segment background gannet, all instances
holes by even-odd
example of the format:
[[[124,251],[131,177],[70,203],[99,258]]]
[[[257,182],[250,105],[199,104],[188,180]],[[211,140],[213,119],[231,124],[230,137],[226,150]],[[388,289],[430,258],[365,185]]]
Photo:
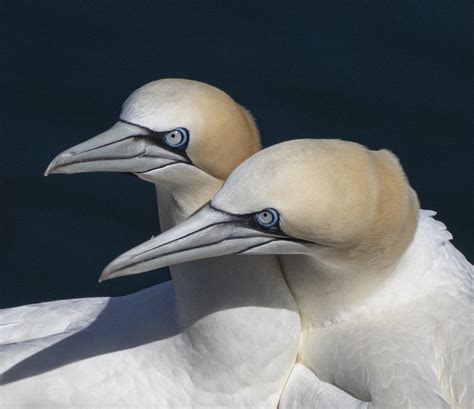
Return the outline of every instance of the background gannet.
[[[71,300],[98,307],[68,321],[68,301],[48,304],[36,317],[57,317],[57,323],[50,332],[44,321],[15,332],[0,348],[0,368],[4,385],[0,389],[1,403],[13,407],[36,406],[113,407],[124,406],[147,407],[275,407],[295,360],[301,320],[276,258],[267,255],[256,260],[230,256],[178,266],[172,269],[173,285],[166,283],[128,296],[109,299]],[[46,172],[128,171],[157,184],[161,224],[167,227],[180,221],[203,205],[222,184],[222,179],[239,163],[260,148],[257,129],[250,115],[223,92],[211,86],[193,81],[168,79],[151,83],[134,92],[124,104],[119,122],[106,132],[63,153],[54,159]],[[8,321],[25,320],[29,307],[8,310]]]
[[[433,212],[419,211],[417,194],[412,190],[396,157],[388,151],[371,151],[355,143],[331,140],[295,140],[267,148],[248,159],[233,172],[211,202],[180,225],[118,257],[102,273],[102,279],[137,273],[162,266],[205,257],[234,253],[245,254],[280,254],[285,275],[297,301],[302,317],[302,336],[299,349],[299,360],[313,370],[324,386],[320,391],[332,392],[324,382],[334,384],[362,401],[354,406],[368,405],[378,408],[467,408],[473,404],[473,354],[474,336],[472,316],[473,298],[472,285],[473,267],[450,243],[451,236],[444,225],[432,219]],[[320,406],[342,407],[325,400],[317,390],[313,396],[321,396]]]

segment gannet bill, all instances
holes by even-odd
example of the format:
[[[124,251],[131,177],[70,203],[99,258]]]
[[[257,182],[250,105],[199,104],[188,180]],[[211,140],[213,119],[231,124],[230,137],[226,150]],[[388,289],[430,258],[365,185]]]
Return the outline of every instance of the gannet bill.
[[[171,264],[224,254],[279,254],[284,272],[298,305],[302,319],[302,336],[298,353],[300,362],[313,371],[325,386],[320,391],[328,391],[332,383],[361,401],[353,404],[359,407],[365,403],[374,408],[469,408],[473,402],[474,344],[472,266],[449,241],[452,237],[443,225],[432,218],[433,212],[419,210],[417,195],[410,186],[396,157],[386,150],[372,151],[356,143],[332,140],[294,140],[271,147],[257,153],[237,167],[211,201],[182,224],[125,253],[109,264],[101,275],[101,280],[138,273]],[[314,396],[322,396],[314,384]]]
[[[49,332],[43,325],[38,338],[35,327],[16,335],[15,342],[0,346],[1,402],[10,408],[39,407],[249,407],[275,408],[295,360],[300,331],[300,320],[296,305],[275,257],[265,256],[252,260],[231,256],[181,265],[171,269],[172,281],[128,296],[108,299],[92,313],[67,322],[67,318]],[[64,152],[54,159],[45,173],[72,173],[92,171],[131,172],[156,184],[161,225],[166,228],[181,221],[209,200],[235,166],[260,148],[259,135],[251,115],[223,92],[209,85],[187,80],[167,79],[151,83],[134,92],[125,102],[118,122],[109,131]],[[63,303],[50,303],[41,311],[48,317],[68,312]],[[9,322],[19,309],[9,310]]]

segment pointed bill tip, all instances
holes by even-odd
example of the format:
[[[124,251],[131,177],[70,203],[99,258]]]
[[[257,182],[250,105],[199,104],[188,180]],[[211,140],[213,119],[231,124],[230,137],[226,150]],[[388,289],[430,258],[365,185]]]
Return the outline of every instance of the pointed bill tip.
[[[54,169],[54,165],[53,162],[51,162],[46,169],[43,174],[46,178],[49,174],[53,173]]]
[[[111,279],[125,275],[127,275],[126,272],[129,262],[129,257],[121,255],[117,258],[111,262],[106,266],[102,272],[99,277],[98,282],[102,282]]]
[[[105,270],[103,270],[98,279],[98,283],[101,283],[110,279],[114,278],[114,276],[110,274]]]
[[[60,169],[63,165],[67,165],[71,159],[74,155],[75,154],[69,151],[64,151],[55,157],[49,164],[44,173],[44,177],[54,173],[57,173],[58,169]]]
[[[113,266],[113,262],[109,264],[108,264],[99,276],[98,281],[100,283],[109,279],[113,278],[114,269]]]

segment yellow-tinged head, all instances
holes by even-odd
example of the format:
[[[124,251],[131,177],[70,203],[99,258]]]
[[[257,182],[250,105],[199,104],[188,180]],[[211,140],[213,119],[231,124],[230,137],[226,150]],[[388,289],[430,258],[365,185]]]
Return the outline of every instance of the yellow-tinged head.
[[[416,194],[411,188],[397,157],[387,150],[373,151],[357,143],[338,140],[321,140],[303,139],[285,142],[259,152],[245,162],[234,171],[212,201],[213,207],[233,213],[254,213],[266,208],[275,209],[278,213],[280,229],[289,236],[316,243],[327,249],[345,252],[348,256],[356,258],[362,253],[369,257],[371,262],[382,257],[388,264],[403,252],[413,237],[417,222],[418,202]]]
[[[239,105],[226,93],[210,85],[200,82],[182,79],[162,79],[145,85],[131,94],[123,105],[119,120],[111,129],[58,155],[51,163],[45,173],[75,173],[99,171],[132,172],[145,179],[159,182],[161,175],[160,170],[176,164],[188,164],[218,179],[224,179],[237,165],[260,149],[259,134],[254,121],[249,112]]]

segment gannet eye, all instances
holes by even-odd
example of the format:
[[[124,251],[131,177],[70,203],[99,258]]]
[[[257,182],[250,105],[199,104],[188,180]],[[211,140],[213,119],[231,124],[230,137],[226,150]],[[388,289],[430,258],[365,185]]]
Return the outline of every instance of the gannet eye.
[[[274,209],[270,208],[268,208],[258,212],[255,216],[256,221],[259,225],[265,228],[269,228],[273,227],[277,225],[279,220],[279,216],[278,212]]]
[[[178,128],[176,129],[171,131],[167,133],[164,137],[164,139],[165,143],[171,147],[175,148],[179,148],[184,147],[188,143],[189,137],[188,132],[186,129],[182,128]]]

